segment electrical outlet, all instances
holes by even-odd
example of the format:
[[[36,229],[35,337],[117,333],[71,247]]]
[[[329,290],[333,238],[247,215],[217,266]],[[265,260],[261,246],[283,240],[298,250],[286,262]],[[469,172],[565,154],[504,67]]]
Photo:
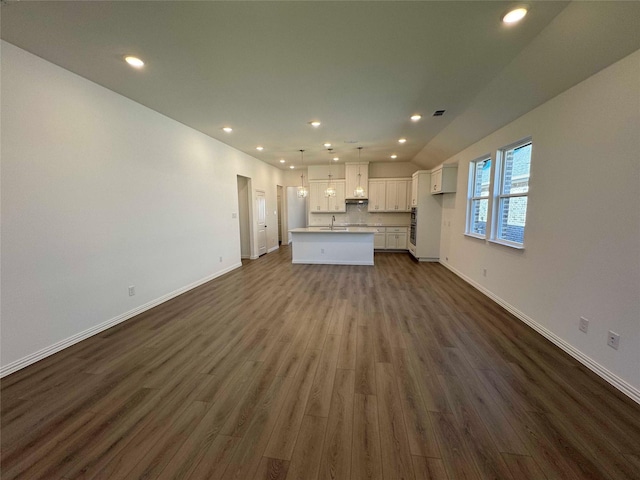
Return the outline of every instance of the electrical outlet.
[[[321,254],[324,254],[325,252],[325,250],[323,249],[321,249]]]
[[[219,258],[219,262],[222,262],[223,261],[223,257],[221,255]]]
[[[483,276],[486,277],[487,275],[487,269],[485,269],[487,268],[483,269]]]
[[[236,219],[237,217],[237,213],[233,212],[235,213],[232,213],[232,219]]]
[[[135,287],[136,286],[132,285],[128,287],[128,292],[129,296],[134,296],[135,294]]]
[[[580,317],[579,324],[579,330],[586,334],[588,332],[589,320],[583,317]]]
[[[619,346],[620,339],[620,335],[612,331],[609,331],[608,334],[607,341],[607,345],[613,348],[614,349],[618,350]]]

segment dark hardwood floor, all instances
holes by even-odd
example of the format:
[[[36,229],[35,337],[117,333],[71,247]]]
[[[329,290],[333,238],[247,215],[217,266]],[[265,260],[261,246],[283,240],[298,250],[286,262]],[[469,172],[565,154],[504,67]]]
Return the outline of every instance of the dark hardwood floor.
[[[404,254],[376,253],[375,267],[291,265],[288,246],[276,251],[115,327],[4,378],[1,383],[1,478],[32,479],[325,479],[640,479],[640,406],[624,396],[469,285],[438,264],[417,264]]]

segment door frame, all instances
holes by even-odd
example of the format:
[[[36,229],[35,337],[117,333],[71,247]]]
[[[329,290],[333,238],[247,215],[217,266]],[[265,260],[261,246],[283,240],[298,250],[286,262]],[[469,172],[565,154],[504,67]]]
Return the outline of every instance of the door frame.
[[[255,234],[254,204],[255,198],[252,185],[252,178],[241,174],[237,174],[236,177],[245,179],[247,188],[246,194],[247,196],[246,200],[248,208],[247,216],[248,218],[249,253],[249,259],[253,260],[258,258],[256,244]],[[238,204],[238,221],[240,224],[240,201],[239,192],[237,192]],[[240,253],[242,250],[241,245],[239,245]],[[241,242],[240,236],[237,241]],[[241,257],[242,259],[242,252]]]
[[[257,229],[258,211],[255,207],[259,193],[263,195],[265,200],[265,254],[269,252],[269,246],[268,227],[267,222],[268,218],[267,199],[266,191],[259,189],[255,189],[253,197],[254,213],[253,217],[254,237],[254,247],[251,259],[257,259],[260,255],[259,250],[258,227]]]
[[[277,203],[276,208],[276,215],[277,213],[276,223],[278,226],[278,238],[277,242],[278,246],[287,244],[287,240],[286,217],[286,190],[284,186],[280,185],[276,185],[276,199]]]

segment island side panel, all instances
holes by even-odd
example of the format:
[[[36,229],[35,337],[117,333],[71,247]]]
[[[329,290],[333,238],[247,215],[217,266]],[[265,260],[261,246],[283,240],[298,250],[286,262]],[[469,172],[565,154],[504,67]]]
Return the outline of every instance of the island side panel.
[[[374,236],[373,232],[361,233],[350,233],[312,232],[300,233],[292,232],[292,264],[323,264],[346,265],[374,265],[374,255],[373,246]]]

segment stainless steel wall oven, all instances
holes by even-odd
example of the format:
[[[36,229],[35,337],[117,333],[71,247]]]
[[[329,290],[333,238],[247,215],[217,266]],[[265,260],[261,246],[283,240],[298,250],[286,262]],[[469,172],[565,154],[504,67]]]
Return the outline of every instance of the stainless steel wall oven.
[[[411,244],[415,246],[416,245],[417,215],[417,207],[412,207],[411,210],[410,231],[410,235],[409,240]]]

